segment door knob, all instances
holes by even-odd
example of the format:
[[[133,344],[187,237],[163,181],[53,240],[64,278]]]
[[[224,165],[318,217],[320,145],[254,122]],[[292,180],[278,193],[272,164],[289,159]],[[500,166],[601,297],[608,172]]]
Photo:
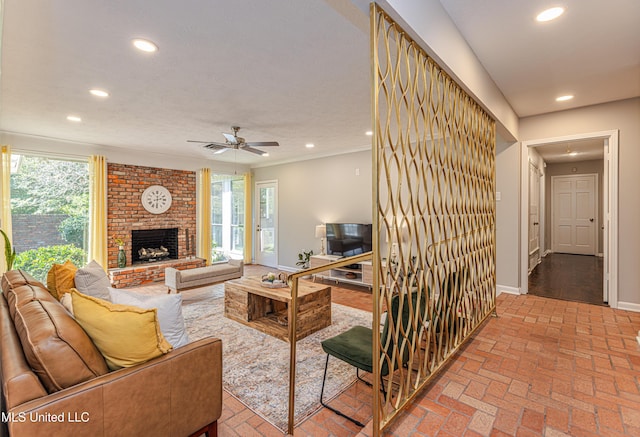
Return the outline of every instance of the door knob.
[[[594,222],[594,218],[590,218],[589,220],[590,222]]]
[[[534,222],[533,225],[539,225],[539,223],[538,222]]]

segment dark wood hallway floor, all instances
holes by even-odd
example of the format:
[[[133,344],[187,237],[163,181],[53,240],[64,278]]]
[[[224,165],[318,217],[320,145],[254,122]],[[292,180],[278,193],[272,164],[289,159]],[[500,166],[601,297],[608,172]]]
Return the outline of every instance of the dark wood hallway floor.
[[[603,305],[603,258],[594,256],[563,254],[554,253],[542,258],[542,262],[531,273],[528,280],[529,294],[544,297]]]

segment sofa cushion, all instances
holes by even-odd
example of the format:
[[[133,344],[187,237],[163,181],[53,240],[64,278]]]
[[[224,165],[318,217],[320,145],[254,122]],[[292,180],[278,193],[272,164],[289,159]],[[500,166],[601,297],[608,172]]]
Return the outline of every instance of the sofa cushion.
[[[67,312],[59,302],[49,295],[50,299],[34,299],[16,306],[14,320],[16,330],[21,341],[24,353],[28,363],[38,376],[49,393],[64,389],[107,373],[108,371],[105,361],[83,329]],[[29,286],[23,286],[19,289],[25,289]]]
[[[189,341],[182,312],[182,295],[178,294],[150,295],[144,295],[120,289],[110,288],[111,303],[129,305],[147,309],[156,308],[162,333],[167,341],[175,348],[183,346],[189,343]]]
[[[113,370],[125,367],[132,367],[171,351],[172,347],[163,336],[160,328],[156,309],[145,309],[124,305],[114,304],[110,302],[80,293],[76,290],[72,290],[73,311],[77,321],[84,329],[105,358],[108,367]]]
[[[68,293],[70,289],[75,287],[75,275],[78,269],[72,262],[68,260],[63,264],[53,264],[47,275],[47,287],[49,291],[56,299],[60,300],[63,294]]]
[[[75,288],[83,294],[106,300],[110,299],[108,288],[111,285],[108,277],[102,266],[93,259],[88,265],[78,270],[75,275]]]
[[[25,303],[35,300],[44,300],[55,301],[56,299],[51,295],[43,284],[32,277],[27,273],[21,270],[13,270],[3,274],[2,283],[2,288],[8,303],[9,311],[12,320],[15,320],[15,309]]]

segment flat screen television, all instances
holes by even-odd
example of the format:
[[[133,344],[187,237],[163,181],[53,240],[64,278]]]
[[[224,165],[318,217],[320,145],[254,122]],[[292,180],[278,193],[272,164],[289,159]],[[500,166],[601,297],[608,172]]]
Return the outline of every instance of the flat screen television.
[[[352,256],[371,251],[372,249],[372,224],[344,223],[326,223],[327,254],[332,255],[337,255],[345,257]]]

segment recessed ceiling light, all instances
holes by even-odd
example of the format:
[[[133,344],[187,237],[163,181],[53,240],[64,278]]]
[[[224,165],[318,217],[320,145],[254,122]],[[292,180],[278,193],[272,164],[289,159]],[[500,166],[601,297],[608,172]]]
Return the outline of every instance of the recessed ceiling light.
[[[307,148],[312,148],[316,146],[312,143],[308,143],[304,146]]]
[[[367,131],[366,134],[368,136],[372,136],[373,134],[373,132],[371,131]]]
[[[263,152],[261,156],[265,157],[269,156],[269,153],[267,152]]]
[[[555,99],[557,102],[561,102],[570,100],[574,98],[574,96],[572,95],[562,95],[564,96],[560,96]]]
[[[91,89],[89,92],[93,95],[99,97],[108,97],[109,95],[109,93],[103,90],[97,89]]]
[[[146,52],[150,53],[157,52],[158,50],[158,46],[154,43],[148,40],[142,39],[134,39],[132,42],[135,47],[140,50]]]
[[[83,120],[80,117],[72,115],[70,115],[65,118],[69,121],[76,122],[80,122]]]
[[[540,22],[545,22],[553,20],[557,18],[565,12],[565,8],[561,7],[554,7],[545,10],[540,13],[536,16],[536,20]]]

